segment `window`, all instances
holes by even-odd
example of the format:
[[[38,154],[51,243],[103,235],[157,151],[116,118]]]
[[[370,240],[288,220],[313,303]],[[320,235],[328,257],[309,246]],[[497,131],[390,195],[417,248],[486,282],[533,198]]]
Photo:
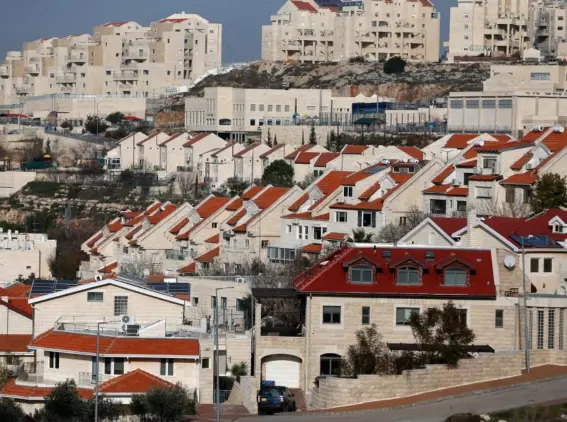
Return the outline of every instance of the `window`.
[[[107,375],[112,373],[112,358],[105,358],[104,361],[104,367],[105,365],[104,373],[107,374]]]
[[[531,75],[531,80],[550,80],[550,73],[548,72],[532,72]]]
[[[465,201],[457,201],[457,212],[462,213],[466,213],[467,211],[467,202]]]
[[[259,111],[264,111],[264,104],[260,104],[259,107]]]
[[[244,307],[244,299],[238,299],[237,297],[236,302],[236,310],[238,311],[242,311],[244,310],[243,305]]]
[[[249,239],[245,239],[245,248],[249,248],[250,247],[250,243]]]
[[[326,233],[327,229],[324,227],[313,227],[313,239],[316,240],[321,240],[324,234]]]
[[[495,328],[503,328],[504,326],[504,310],[500,310],[498,309],[496,310],[495,311]]]
[[[406,226],[407,224],[407,217],[400,217],[399,220],[399,226]]]
[[[227,307],[227,297],[221,297],[221,305],[222,309],[226,309]]]
[[[483,187],[482,186],[478,186],[477,188],[476,186],[476,197],[479,198],[491,198],[492,196],[492,188],[487,186]]]
[[[270,112],[274,111],[273,110],[273,105],[269,104],[271,105],[268,105],[267,111]]]
[[[341,322],[341,307],[339,306],[323,306],[323,323],[326,324],[340,324]]]
[[[250,111],[256,111],[256,104],[250,104]]]
[[[523,203],[527,204],[531,203],[532,195],[532,189],[530,188],[527,188],[523,189]]]
[[[217,300],[216,296],[211,296],[211,308],[215,309],[217,305],[216,298]]]
[[[506,190],[506,202],[509,203],[514,203],[515,201],[515,187],[507,187]]]
[[[214,229],[218,227],[218,223],[214,222],[212,224],[212,228]]]
[[[252,126],[256,126],[256,120],[254,119],[250,119],[250,121],[249,125]]]
[[[353,187],[351,186],[344,186],[343,189],[343,197],[348,198],[352,198],[353,196]]]
[[[191,298],[193,299],[192,301],[194,306],[198,306],[199,304],[199,299],[200,298],[196,297]]]
[[[291,111],[290,110],[290,106],[289,105],[285,105],[284,107],[284,111],[287,112]]]
[[[496,100],[482,100],[482,108],[487,109],[495,109],[496,107]]]
[[[353,266],[349,268],[350,275],[350,279],[351,283],[357,283],[372,284],[374,277],[374,272],[373,268],[368,266],[359,265],[357,266]]]
[[[450,108],[453,109],[463,109],[464,102],[462,101],[464,100],[451,100],[450,103]]]
[[[457,321],[462,324],[467,325],[467,310],[465,309],[457,309]]]
[[[267,249],[269,245],[269,240],[262,240],[261,243],[261,249]]]
[[[494,170],[496,167],[497,159],[494,157],[488,157],[483,159],[483,168],[486,169],[490,169]]]
[[[160,375],[163,376],[173,376],[174,372],[174,360],[172,359],[161,359],[160,364]]]
[[[370,227],[375,228],[376,226],[376,212],[374,211],[358,211],[358,227]]]
[[[420,309],[418,308],[400,307],[396,309],[396,326],[405,326],[409,325],[410,319],[411,314],[414,313],[418,314],[420,313]]]
[[[418,267],[404,266],[406,267],[400,267],[397,271],[397,285],[420,285],[420,276]]]
[[[430,211],[432,214],[441,215],[445,215],[447,212],[447,201],[445,200],[434,199],[430,199]]]
[[[335,376],[339,376],[340,374],[341,356],[337,354],[330,353],[321,355],[320,360],[320,375]]]
[[[501,109],[511,109],[512,107],[512,99],[501,99],[499,100],[498,101],[498,107]]]
[[[210,359],[208,358],[202,358],[201,361],[201,365],[202,369],[209,369],[210,367]]]
[[[529,310],[528,323],[528,345],[527,350],[532,349],[533,341],[532,342],[533,322],[533,310]]]
[[[114,358],[114,372],[113,370],[114,375],[120,375],[124,374],[125,359],[123,358]]]
[[[554,344],[555,326],[555,310],[553,309],[548,309],[548,349],[554,349],[555,343]]]
[[[54,369],[59,369],[59,353],[57,352],[49,352],[49,368]]]
[[[553,232],[556,233],[562,233],[563,231],[563,226],[559,224],[555,224],[553,227]]]
[[[347,212],[343,211],[336,211],[335,214],[335,221],[338,222],[347,222]]]
[[[368,325],[370,322],[370,307],[366,306],[364,306],[363,308],[362,306],[361,323],[364,325]]]
[[[476,99],[472,99],[470,100],[466,100],[466,108],[469,109],[479,109],[480,105],[480,100]]]
[[[292,231],[292,226],[290,225],[286,225],[286,233],[290,234]]]
[[[114,299],[114,316],[127,315],[128,311],[128,297],[126,296],[115,296]]]
[[[465,286],[467,283],[467,273],[464,269],[460,268],[447,268],[444,272],[444,286]]]
[[[103,300],[103,292],[88,292],[87,295],[87,301],[90,302],[102,302]]]
[[[543,349],[544,343],[544,310],[538,310],[537,313],[537,349]]]
[[[544,258],[543,261],[543,272],[546,273],[551,273],[552,271],[552,258]]]
[[[533,273],[538,273],[539,271],[539,258],[531,258],[530,261],[530,272]]]

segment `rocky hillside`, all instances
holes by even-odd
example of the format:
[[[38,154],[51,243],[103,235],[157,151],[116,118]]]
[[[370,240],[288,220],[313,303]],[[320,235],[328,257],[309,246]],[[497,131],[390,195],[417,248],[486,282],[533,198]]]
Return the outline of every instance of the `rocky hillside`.
[[[360,92],[366,95],[378,94],[384,96],[395,98],[399,101],[410,103],[423,103],[436,97],[443,96],[452,91],[461,91],[482,90],[482,82],[489,77],[489,65],[481,63],[467,64],[416,63],[407,65],[405,73],[396,75],[390,75],[383,73],[383,63],[327,63],[313,64],[291,63],[277,63],[260,61],[222,75],[211,76],[203,80],[190,91],[187,95],[200,95],[205,87],[224,86],[247,88],[284,88],[287,84],[291,88],[331,88],[336,96],[349,96]]]

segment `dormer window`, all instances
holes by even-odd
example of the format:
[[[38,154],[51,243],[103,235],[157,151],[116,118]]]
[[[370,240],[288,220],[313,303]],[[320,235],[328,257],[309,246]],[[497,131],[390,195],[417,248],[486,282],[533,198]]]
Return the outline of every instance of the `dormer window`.
[[[421,281],[420,278],[420,270],[418,267],[410,266],[406,266],[398,268],[397,273],[397,278],[396,283],[399,285],[408,285],[410,286],[415,285],[419,285]]]
[[[466,270],[462,268],[456,267],[449,267],[444,270],[444,276],[443,283],[445,286],[458,287],[467,286],[467,278],[468,274]]]
[[[553,233],[563,233],[564,230],[562,225],[558,224],[555,224],[553,227]]]
[[[349,277],[351,283],[360,284],[372,284],[374,277],[375,272],[373,267],[365,265],[354,265],[349,268]]]
[[[353,196],[353,187],[351,186],[344,186],[343,189],[343,197],[346,198],[352,198]]]

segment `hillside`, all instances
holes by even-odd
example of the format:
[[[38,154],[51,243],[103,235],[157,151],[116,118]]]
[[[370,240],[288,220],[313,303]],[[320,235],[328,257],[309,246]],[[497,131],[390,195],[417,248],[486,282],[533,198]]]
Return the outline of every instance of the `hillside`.
[[[482,82],[489,77],[489,65],[481,63],[467,64],[416,63],[407,65],[405,74],[389,75],[383,73],[383,63],[327,63],[313,64],[291,63],[277,63],[260,61],[222,75],[209,76],[191,89],[187,95],[200,95],[205,87],[226,86],[245,88],[284,88],[287,83],[290,88],[331,88],[336,96],[349,96],[358,92],[368,95],[376,94],[395,98],[399,101],[410,103],[423,103],[440,96],[444,96],[453,91],[469,91],[482,89]]]

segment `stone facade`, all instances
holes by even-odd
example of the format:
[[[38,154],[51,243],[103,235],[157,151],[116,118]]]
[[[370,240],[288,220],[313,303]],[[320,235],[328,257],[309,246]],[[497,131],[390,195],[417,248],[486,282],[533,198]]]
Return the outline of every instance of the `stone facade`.
[[[235,381],[228,400],[229,404],[244,406],[250,413],[255,414],[257,413],[257,404],[256,399],[257,393],[256,378],[249,376],[244,377],[240,377],[240,381]]]

